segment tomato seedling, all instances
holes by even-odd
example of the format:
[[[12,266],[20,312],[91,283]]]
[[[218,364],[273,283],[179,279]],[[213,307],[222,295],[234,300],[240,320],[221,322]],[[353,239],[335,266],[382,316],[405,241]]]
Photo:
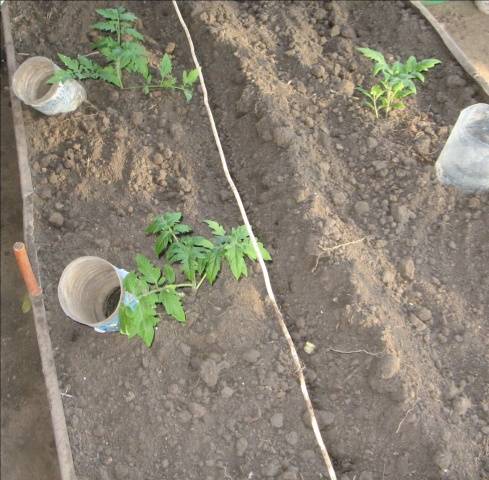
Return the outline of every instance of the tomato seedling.
[[[69,79],[83,80],[88,79],[102,80],[123,89],[140,89],[146,94],[155,89],[181,90],[188,102],[192,98],[194,84],[198,78],[198,70],[183,71],[180,84],[172,73],[173,67],[171,58],[167,53],[162,57],[159,67],[160,81],[154,83],[149,63],[149,55],[143,44],[144,36],[135,29],[134,23],[137,17],[122,7],[95,10],[104,20],[92,25],[92,28],[106,34],[100,38],[93,44],[93,48],[105,58],[106,62],[103,66],[82,55],[75,59],[62,54],[57,54],[66,68],[58,70],[48,79],[48,83],[62,83]],[[124,70],[142,77],[144,83],[134,86],[124,87],[123,78]]]
[[[374,62],[374,66],[372,72],[374,76],[382,75],[382,79],[368,90],[358,86],[356,89],[366,97],[364,102],[366,106],[372,110],[377,118],[379,118],[379,113],[382,109],[387,117],[392,110],[400,110],[405,108],[405,103],[401,100],[417,93],[416,86],[414,80],[424,81],[426,77],[422,74],[442,62],[437,59],[426,59],[418,62],[414,56],[410,56],[404,64],[398,61],[391,64],[387,63],[382,53],[369,48],[357,48],[363,55]]]
[[[156,236],[154,251],[158,258],[164,256],[166,263],[160,268],[140,253],[135,258],[137,270],[128,274],[124,280],[124,289],[138,300],[130,305],[123,305],[119,308],[120,332],[130,338],[138,335],[149,348],[153,344],[155,329],[160,320],[157,308],[160,304],[166,313],[181,323],[186,323],[186,316],[182,302],[182,290],[189,289],[198,290],[206,280],[212,286],[222,269],[223,263],[227,263],[234,278],[238,280],[247,274],[246,259],[256,261],[257,257],[245,226],[236,227],[227,232],[222,225],[212,220],[205,220],[213,235],[210,239],[197,235],[192,235],[192,228],[188,225],[181,223],[182,216],[181,212],[169,212],[156,218],[146,229],[146,233]],[[271,261],[271,256],[261,242],[257,242],[264,260]],[[177,277],[183,277],[183,281],[177,281]],[[179,266],[179,271],[174,270],[174,266]]]

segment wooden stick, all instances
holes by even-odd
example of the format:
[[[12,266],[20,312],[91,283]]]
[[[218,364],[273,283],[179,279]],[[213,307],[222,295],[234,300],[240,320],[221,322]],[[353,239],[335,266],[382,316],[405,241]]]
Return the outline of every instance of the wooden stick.
[[[212,111],[209,104],[208,95],[201,68],[195,53],[194,45],[189,31],[180,11],[176,0],[172,2],[188,41],[193,61],[199,73],[200,84],[202,89],[204,102],[211,126],[212,131],[219,154],[224,173],[236,200],[240,212],[256,254],[263,276],[267,293],[274,310],[279,325],[287,341],[293,361],[297,369],[299,378],[300,386],[311,422],[312,428],[326,467],[330,480],[337,480],[333,465],[323,440],[310,398],[298,353],[288,330],[282,314],[276,300],[271,284],[267,268],[259,248],[240,195],[230,174],[217,130]]]
[[[25,245],[23,242],[16,242],[13,247],[14,254],[17,262],[18,267],[28,292],[31,297],[36,297],[40,295],[42,291],[34,274],[32,268],[30,261],[28,257]]]

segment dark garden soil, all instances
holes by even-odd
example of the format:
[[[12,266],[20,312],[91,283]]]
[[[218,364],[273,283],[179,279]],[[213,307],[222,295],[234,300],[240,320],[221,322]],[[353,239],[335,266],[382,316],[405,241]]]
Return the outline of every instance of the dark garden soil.
[[[489,196],[464,195],[436,183],[433,165],[461,108],[486,99],[459,67],[423,18],[405,2],[269,2],[185,2],[183,7],[208,84],[212,104],[227,157],[258,235],[272,251],[271,278],[300,353],[326,442],[341,480],[489,479],[489,298]],[[214,218],[229,227],[242,222],[224,178],[200,93],[188,104],[178,95],[120,91],[102,83],[86,82],[87,95],[98,111],[86,104],[74,113],[50,118],[24,108],[36,193],[37,237],[47,309],[76,467],[80,479],[298,479],[327,478],[311,429],[303,419],[304,405],[289,353],[266,302],[261,277],[256,268],[237,285],[226,270],[213,288],[206,287],[185,299],[189,321],[185,327],[164,317],[151,350],[118,334],[99,334],[66,318],[57,301],[57,282],[65,264],[81,255],[97,255],[129,270],[138,251],[151,256],[151,241],[142,231],[155,214],[178,210],[196,227],[204,218]],[[29,54],[56,58],[57,51],[72,55],[90,52],[89,25],[95,21],[94,9],[109,2],[11,2],[13,27],[19,63]],[[369,83],[371,65],[354,50],[362,44],[394,56],[442,59],[406,110],[376,122],[354,93],[354,86]],[[141,19],[140,30],[155,41],[149,47],[158,55],[175,42],[174,61],[181,69],[192,66],[187,44],[170,2],[123,2]],[[306,340],[317,345],[313,355],[302,352]],[[364,239],[328,252],[321,249]]]

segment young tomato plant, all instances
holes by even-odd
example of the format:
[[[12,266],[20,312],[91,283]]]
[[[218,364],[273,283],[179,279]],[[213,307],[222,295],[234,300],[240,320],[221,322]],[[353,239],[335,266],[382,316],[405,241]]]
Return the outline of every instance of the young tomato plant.
[[[104,20],[92,25],[92,28],[105,34],[92,45],[106,60],[106,64],[102,66],[84,56],[79,56],[75,59],[62,54],[57,54],[66,68],[57,71],[48,79],[48,83],[61,83],[69,79],[83,80],[88,79],[103,80],[124,90],[123,72],[126,71],[141,77],[144,83],[126,88],[133,89],[141,89],[146,95],[153,89],[181,90],[188,101],[192,98],[194,84],[198,77],[198,72],[195,68],[188,73],[184,70],[181,84],[171,75],[172,69],[171,58],[166,53],[162,58],[159,69],[162,79],[160,83],[151,84],[153,76],[149,66],[149,55],[142,43],[144,36],[135,29],[134,23],[137,17],[122,7],[95,10]],[[165,76],[162,71],[162,65],[164,65]]]
[[[398,61],[391,64],[387,63],[382,53],[369,48],[357,48],[363,55],[374,62],[374,66],[372,72],[374,76],[381,75],[382,79],[369,90],[357,86],[357,90],[365,96],[365,103],[374,113],[377,119],[379,117],[379,113],[382,109],[387,117],[392,110],[397,110],[404,109],[405,105],[402,100],[406,97],[417,94],[417,92],[414,80],[424,81],[426,77],[422,74],[442,62],[436,59],[426,59],[418,62],[414,56],[410,56],[404,64]]]
[[[153,344],[156,327],[161,319],[157,308],[161,305],[166,313],[181,323],[187,322],[182,301],[184,289],[198,290],[206,280],[212,286],[223,267],[223,263],[227,263],[236,281],[247,274],[246,259],[256,261],[257,257],[245,226],[233,227],[229,233],[218,222],[211,220],[205,220],[213,235],[210,239],[197,235],[192,235],[192,228],[188,225],[181,223],[182,216],[181,212],[170,212],[157,217],[146,229],[146,233],[157,236],[153,247],[157,257],[165,260],[161,268],[157,266],[144,256],[139,254],[135,257],[137,270],[128,274],[124,280],[124,289],[137,300],[129,305],[122,305],[119,310],[120,322],[120,332],[131,338],[138,335],[149,348]],[[271,261],[271,256],[261,242],[257,242],[264,260]],[[183,276],[181,281],[176,279]]]

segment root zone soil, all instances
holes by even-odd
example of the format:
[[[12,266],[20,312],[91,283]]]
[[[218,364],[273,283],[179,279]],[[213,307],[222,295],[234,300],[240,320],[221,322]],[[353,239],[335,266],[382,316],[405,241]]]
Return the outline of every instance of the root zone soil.
[[[340,479],[488,479],[489,473],[488,264],[489,201],[485,195],[465,196],[437,184],[432,166],[461,108],[486,98],[456,64],[426,22],[405,2],[269,2],[185,2],[183,8],[203,66],[225,152],[257,234],[273,252],[272,280],[297,345],[313,342],[317,350],[301,356],[325,440]],[[132,268],[136,252],[151,254],[151,240],[142,233],[152,216],[165,211],[182,211],[191,225],[212,217],[229,227],[242,222],[222,173],[199,92],[189,104],[175,94],[120,91],[102,83],[86,82],[88,97],[98,110],[85,106],[73,114],[47,118],[25,107],[36,201],[37,235],[44,290],[76,468],[80,479],[326,479],[286,345],[265,302],[261,277],[255,271],[237,285],[227,271],[213,287],[187,297],[188,326],[162,320],[152,350],[116,334],[102,335],[65,318],[56,300],[57,281],[66,263],[81,255],[97,255],[122,268]],[[59,51],[72,56],[90,52],[89,25],[95,21],[95,9],[109,2],[45,2],[11,2],[13,29],[17,52],[54,58]],[[368,82],[370,65],[355,52],[355,46],[369,46],[393,56],[442,59],[406,110],[376,123],[354,94],[354,86]],[[170,2],[120,2],[140,18],[139,30],[152,39],[149,50],[158,55],[174,42],[174,63],[182,69],[192,66],[188,48]],[[363,241],[330,251],[323,249],[359,239]]]

